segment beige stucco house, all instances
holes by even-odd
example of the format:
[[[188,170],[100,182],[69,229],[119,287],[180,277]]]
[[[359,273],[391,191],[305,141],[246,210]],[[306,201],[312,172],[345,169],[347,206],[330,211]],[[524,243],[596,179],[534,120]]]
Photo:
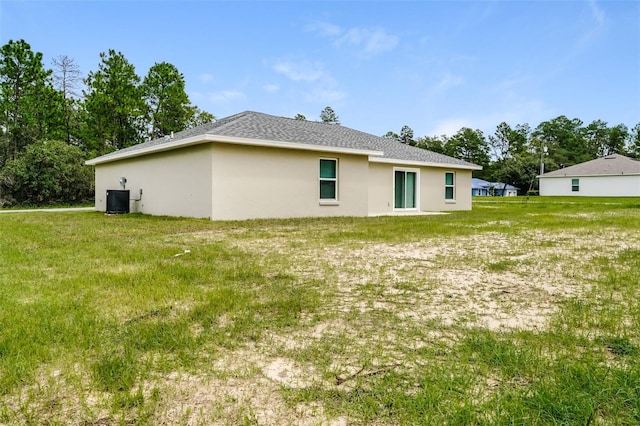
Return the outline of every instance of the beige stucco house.
[[[618,154],[614,154],[546,173],[538,177],[540,186],[540,195],[547,196],[640,196],[640,161]]]
[[[88,165],[95,166],[95,206],[97,211],[107,211],[107,191],[121,190],[126,178],[126,189],[129,193],[129,211],[149,214],[232,220],[238,219],[337,216],[360,216],[416,213],[426,211],[471,210],[471,174],[482,167],[467,162],[338,125],[279,117],[253,112],[244,112],[162,138],[130,147],[87,161]]]

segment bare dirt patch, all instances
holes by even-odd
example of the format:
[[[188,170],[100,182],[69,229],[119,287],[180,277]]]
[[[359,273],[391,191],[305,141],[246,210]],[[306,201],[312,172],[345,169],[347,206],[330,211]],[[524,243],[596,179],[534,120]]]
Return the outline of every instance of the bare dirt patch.
[[[296,262],[289,272],[334,281],[337,297],[329,309],[336,312],[383,310],[413,321],[440,320],[445,326],[451,324],[494,329],[540,329],[557,309],[559,303],[569,297],[578,296],[589,289],[589,279],[598,272],[591,263],[594,257],[615,257],[622,249],[639,246],[637,236],[609,233],[604,229],[594,234],[583,235],[566,232],[551,235],[530,231],[515,235],[499,233],[485,233],[479,236],[426,240],[400,244],[366,243],[320,247],[302,242],[295,247]],[[267,239],[239,241],[236,245],[242,249],[265,255],[291,253],[291,238],[276,237]]]
[[[160,379],[149,382],[148,387],[161,385],[164,390],[163,405],[166,409],[158,413],[156,420],[162,424],[174,424],[197,425],[203,424],[222,425],[230,424],[317,425],[344,425],[343,419],[329,419],[320,404],[299,404],[292,406],[286,404],[280,392],[281,388],[304,388],[316,382],[316,376],[312,366],[306,366],[284,357],[270,358],[264,347],[252,347],[229,352],[219,357],[214,363],[214,372],[202,372],[201,374],[173,372]]]

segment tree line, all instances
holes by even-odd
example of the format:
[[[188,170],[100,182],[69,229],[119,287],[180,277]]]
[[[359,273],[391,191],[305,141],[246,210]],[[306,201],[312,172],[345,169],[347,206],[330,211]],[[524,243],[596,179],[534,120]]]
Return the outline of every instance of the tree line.
[[[185,79],[175,66],[166,62],[155,63],[143,78],[138,75],[134,67],[121,52],[111,50],[99,54],[98,68],[84,76],[73,59],[64,55],[54,58],[50,67],[45,66],[42,53],[34,51],[25,40],[11,40],[0,49],[0,203],[8,204],[19,203],[37,204],[78,202],[93,197],[93,170],[84,165],[84,160],[211,121],[215,116],[191,104],[185,89]]]
[[[175,66],[166,62],[155,63],[144,77],[140,77],[133,66],[122,53],[112,50],[100,53],[97,69],[84,76],[73,59],[63,55],[53,59],[50,67],[44,66],[42,53],[33,51],[27,41],[10,41],[0,48],[0,205],[22,204],[72,203],[93,198],[93,170],[83,165],[85,160],[211,121],[215,117],[191,103],[185,90],[185,79]],[[580,120],[560,116],[531,128],[527,123],[514,126],[501,122],[493,134],[487,137],[479,130],[464,127],[452,136],[429,136],[414,138],[413,130],[405,125],[398,134],[389,131],[384,137],[468,161],[483,166],[483,170],[473,174],[484,179],[512,184],[525,191],[533,186],[542,160],[547,172],[613,153],[620,153],[640,159],[640,123],[630,129],[622,123],[612,127],[600,119],[586,125]],[[319,114],[322,122],[339,125],[340,121],[334,110],[328,106]],[[294,118],[306,120],[301,113]]]
[[[474,172],[474,176],[491,181],[511,184],[519,188],[521,194],[537,187],[536,176],[541,172],[541,163],[544,163],[544,171],[548,172],[612,154],[621,154],[640,160],[640,122],[630,129],[624,124],[610,126],[604,120],[596,120],[586,125],[578,118],[569,119],[565,116],[560,116],[548,121],[543,121],[534,128],[527,124],[518,124],[513,127],[505,122],[498,124],[493,134],[485,136],[481,130],[464,127],[452,136],[429,136],[414,138],[414,132],[408,125],[403,126],[399,134],[390,131],[383,136],[397,141],[471,162],[483,166],[483,171]]]

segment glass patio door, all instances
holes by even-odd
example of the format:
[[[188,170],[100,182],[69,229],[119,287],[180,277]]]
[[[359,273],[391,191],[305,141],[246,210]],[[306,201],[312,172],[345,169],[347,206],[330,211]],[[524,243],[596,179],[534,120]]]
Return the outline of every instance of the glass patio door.
[[[394,200],[394,208],[399,209],[416,209],[416,193],[417,173],[408,171],[396,170],[395,172],[394,187],[395,187],[394,191],[395,195]]]

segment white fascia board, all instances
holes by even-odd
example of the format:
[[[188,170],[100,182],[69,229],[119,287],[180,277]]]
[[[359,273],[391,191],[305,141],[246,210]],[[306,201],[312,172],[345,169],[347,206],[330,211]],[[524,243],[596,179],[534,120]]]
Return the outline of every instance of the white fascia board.
[[[142,156],[152,153],[162,152],[188,146],[190,146],[210,142],[203,137],[208,135],[200,135],[189,138],[179,139],[181,140],[170,141],[159,144],[120,153],[116,152],[112,154],[105,156],[107,158],[99,157],[85,161],[85,165],[94,165]]]
[[[539,175],[535,177],[540,178],[548,178],[552,179],[557,178],[584,178],[607,177],[612,177],[635,176],[640,176],[640,173],[617,173],[613,174],[573,174],[557,175],[549,176]]]
[[[451,169],[478,170],[482,170],[482,166],[472,165],[462,165],[446,163],[425,162],[421,161],[402,160],[398,160],[390,158],[369,157],[369,162],[380,163],[385,163],[397,165],[408,166],[429,167],[433,167]]]
[[[224,143],[275,148],[292,149],[357,155],[372,156],[382,156],[384,152],[372,150],[346,148],[307,144],[266,140],[234,137],[211,134],[204,134],[192,137],[164,143],[121,153],[115,153],[105,158],[98,157],[85,162],[86,165],[94,165],[147,155],[153,153],[157,153],[199,144],[210,143]]]

